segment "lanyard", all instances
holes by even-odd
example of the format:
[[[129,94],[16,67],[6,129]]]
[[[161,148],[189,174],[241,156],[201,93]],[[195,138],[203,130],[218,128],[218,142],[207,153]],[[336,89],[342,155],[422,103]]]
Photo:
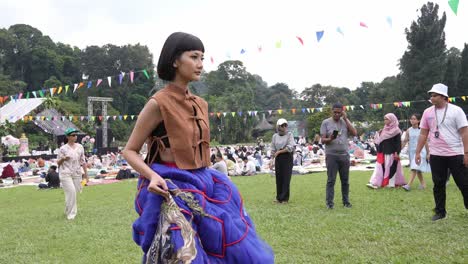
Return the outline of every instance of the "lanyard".
[[[448,107],[448,103],[447,102],[444,113],[443,118],[440,124],[439,123],[437,116],[437,108],[434,108],[435,115],[436,121],[436,127],[438,131],[439,129],[439,125],[442,125],[443,124],[445,120]]]

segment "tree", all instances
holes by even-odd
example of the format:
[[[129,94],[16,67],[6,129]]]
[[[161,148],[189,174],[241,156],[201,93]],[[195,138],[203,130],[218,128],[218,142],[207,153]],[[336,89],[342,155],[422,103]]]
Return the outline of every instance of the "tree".
[[[447,56],[446,71],[445,71],[443,83],[449,87],[450,94],[454,96],[457,96],[462,95],[461,91],[458,87],[458,82],[461,66],[461,51],[456,48],[453,47],[448,51]]]
[[[445,11],[440,19],[438,15],[439,5],[429,2],[421,7],[421,15],[412,23],[410,29],[406,28],[405,31],[408,43],[408,47],[400,60],[400,65],[402,85],[399,91],[402,96],[401,100],[416,100],[427,99],[426,93],[432,85],[443,81],[446,64],[446,49],[444,27],[445,29],[446,18]]]

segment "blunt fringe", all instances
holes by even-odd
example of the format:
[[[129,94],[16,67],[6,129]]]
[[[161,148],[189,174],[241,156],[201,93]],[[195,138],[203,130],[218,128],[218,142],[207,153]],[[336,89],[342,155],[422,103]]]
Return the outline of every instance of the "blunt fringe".
[[[168,81],[173,81],[175,77],[175,69],[172,64],[180,57],[183,52],[195,50],[205,52],[204,46],[201,40],[197,37],[193,35],[187,33],[181,32],[175,32],[170,35],[165,42],[161,51],[157,66],[157,73],[159,77],[163,80]]]

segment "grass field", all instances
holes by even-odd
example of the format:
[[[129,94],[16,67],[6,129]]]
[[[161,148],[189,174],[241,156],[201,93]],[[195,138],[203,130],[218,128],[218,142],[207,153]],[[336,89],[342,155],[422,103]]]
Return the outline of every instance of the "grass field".
[[[461,195],[452,180],[447,190],[447,202],[448,218],[435,223],[431,222],[433,203],[430,175],[426,175],[429,185],[429,190],[405,192],[401,189],[370,190],[365,187],[371,172],[351,172],[350,197],[354,207],[350,209],[341,207],[341,194],[338,180],[336,186],[334,210],[326,210],[324,200],[326,174],[320,173],[292,177],[290,204],[284,205],[272,204],[275,194],[275,182],[273,177],[266,175],[232,178],[242,193],[247,210],[255,222],[258,232],[273,248],[277,263],[468,263],[468,211],[464,209]],[[131,224],[137,215],[133,209],[133,201],[136,189],[136,181],[128,181],[112,184],[86,187],[79,197],[79,212],[75,221],[67,221],[63,215],[64,199],[62,190],[37,191],[34,187],[22,187],[0,190],[0,263],[139,263],[141,258],[140,249],[134,243],[131,236]]]

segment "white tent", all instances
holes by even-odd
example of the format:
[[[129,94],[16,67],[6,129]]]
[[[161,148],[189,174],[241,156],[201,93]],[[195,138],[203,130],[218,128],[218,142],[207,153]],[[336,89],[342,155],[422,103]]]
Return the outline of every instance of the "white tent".
[[[10,101],[0,109],[0,124],[4,124],[6,119],[7,120],[12,123],[14,123],[21,119],[39,106],[44,102],[45,98],[33,98],[31,99],[19,99]]]

